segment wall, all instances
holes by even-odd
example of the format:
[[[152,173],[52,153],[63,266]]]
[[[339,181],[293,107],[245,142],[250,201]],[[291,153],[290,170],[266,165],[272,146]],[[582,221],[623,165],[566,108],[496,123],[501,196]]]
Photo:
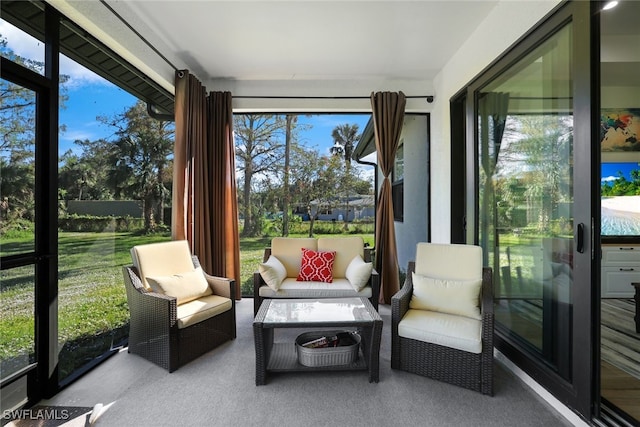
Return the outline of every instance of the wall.
[[[450,140],[451,136],[450,127],[449,100],[453,96],[485,68],[503,53],[558,4],[558,0],[542,1],[510,1],[502,0],[479,26],[463,46],[459,49],[434,80],[434,92],[436,99],[433,106],[431,119],[431,165],[431,218],[432,242],[448,243],[450,239],[450,201],[451,193]]]
[[[428,210],[429,191],[428,170],[429,161],[428,142],[428,115],[406,115],[404,121],[403,130],[401,138],[404,142],[404,222],[395,222],[395,228],[398,253],[398,264],[400,269],[406,270],[408,261],[415,259],[416,243],[428,241],[428,215],[424,215]]]
[[[142,202],[132,200],[110,201],[86,200],[68,200],[67,210],[69,214],[100,216],[130,216],[136,218],[142,218]]]

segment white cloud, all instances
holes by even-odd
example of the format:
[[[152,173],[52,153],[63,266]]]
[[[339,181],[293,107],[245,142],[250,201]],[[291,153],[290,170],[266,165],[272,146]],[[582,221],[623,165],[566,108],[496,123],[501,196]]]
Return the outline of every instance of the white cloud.
[[[60,135],[60,141],[74,142],[77,140],[93,140],[98,138],[100,136],[96,133],[85,130],[74,130],[67,132],[62,132]]]
[[[98,75],[81,65],[63,55],[60,57],[60,74],[68,75],[70,79],[66,82],[66,86],[71,89],[79,87],[88,84],[97,84],[112,85],[112,84]]]
[[[603,177],[601,178],[601,182],[610,182],[615,181],[620,178],[613,176],[609,176],[607,177]]]
[[[7,45],[16,55],[37,61],[44,62],[44,43],[34,38],[5,21],[0,20],[0,33],[2,37],[7,39]],[[65,56],[61,54],[60,61],[60,73],[69,76],[66,86],[71,89],[79,87],[85,84],[100,84],[111,85],[111,83],[79,64]]]
[[[41,42],[3,20],[0,20],[0,33],[2,37],[7,39],[8,47],[16,54],[22,57],[42,62],[44,61],[44,43]]]

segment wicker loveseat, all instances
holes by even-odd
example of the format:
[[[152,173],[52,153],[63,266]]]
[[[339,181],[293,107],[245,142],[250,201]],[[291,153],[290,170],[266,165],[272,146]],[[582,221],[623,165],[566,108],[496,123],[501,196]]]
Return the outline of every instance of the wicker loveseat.
[[[256,314],[264,298],[322,298],[367,297],[377,311],[379,292],[379,277],[371,263],[371,250],[365,247],[363,239],[357,235],[348,237],[294,238],[279,237],[272,239],[271,246],[265,249],[263,261],[258,271],[254,273],[254,312]],[[310,254],[308,251],[327,252],[335,252],[330,282],[314,280],[298,280],[301,276],[301,267],[305,261],[303,254]]]
[[[398,293],[393,296],[391,301],[392,317],[391,333],[392,337],[391,367],[429,377],[489,395],[493,395],[493,332],[494,322],[492,282],[492,270],[482,266],[482,248],[471,245],[418,243],[416,254],[416,262],[409,262],[405,283]]]
[[[229,340],[236,338],[235,299],[235,280],[210,276],[202,271],[197,257],[192,256],[187,241],[172,241],[135,246],[131,251],[134,264],[123,267],[123,271],[130,315],[130,324],[128,352],[139,355],[172,372],[181,366]]]

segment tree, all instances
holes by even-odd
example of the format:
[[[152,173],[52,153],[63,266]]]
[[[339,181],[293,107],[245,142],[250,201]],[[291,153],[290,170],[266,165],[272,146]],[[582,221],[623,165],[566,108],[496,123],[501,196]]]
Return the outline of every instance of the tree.
[[[360,138],[358,133],[359,127],[357,124],[343,124],[335,127],[332,132],[332,137],[334,141],[334,145],[331,149],[331,153],[335,155],[340,155],[344,157],[346,169],[344,174],[343,187],[346,194],[345,201],[345,210],[346,214],[344,220],[344,227],[347,228],[349,207],[349,198],[351,195],[354,179],[351,167],[351,159],[355,145]]]
[[[4,79],[0,79],[0,140],[0,157],[2,172],[0,179],[0,192],[3,196],[2,205],[2,211],[3,219],[8,221],[22,219],[33,221],[35,210],[35,148],[36,93],[31,90],[10,82]],[[3,57],[30,70],[41,73],[44,68],[44,63],[19,56],[8,46],[7,39],[0,34],[0,51]],[[67,100],[65,84],[69,77],[65,75],[60,75],[59,102],[60,108],[64,108],[64,104]]]
[[[102,139],[96,141],[82,140],[77,140],[73,143],[83,149],[80,154],[70,150],[61,155],[58,176],[58,185],[63,194],[65,200],[113,200],[115,191],[111,184],[109,175],[112,168],[110,162],[113,157],[114,145],[110,142]]]
[[[242,175],[242,193],[240,210],[244,218],[243,236],[257,236],[262,230],[256,215],[256,207],[252,203],[252,193],[254,182],[256,176],[265,176],[276,173],[282,166],[282,152],[284,147],[281,137],[286,125],[282,116],[265,114],[243,114],[234,116],[235,151],[237,162],[237,166]]]
[[[360,138],[361,135],[358,134],[359,126],[356,124],[343,124],[335,127],[332,132],[332,137],[334,141],[334,145],[330,150],[332,154],[340,156],[344,158],[346,164],[350,166],[351,163],[351,159],[355,145]]]
[[[297,116],[295,116],[288,114],[285,120],[286,121],[285,146],[284,166],[283,175],[283,203],[282,236],[288,236],[289,232],[290,188],[290,156],[292,141],[292,128],[297,121]]]
[[[500,147],[494,148],[499,150],[492,180],[499,191],[495,194],[495,205],[501,215],[495,220],[504,221],[510,218],[514,209],[521,205],[525,205],[527,210],[527,225],[535,224],[539,232],[547,234],[552,233],[550,226],[557,215],[559,203],[571,201],[573,190],[571,186],[572,165],[567,163],[572,149],[571,117],[544,115],[524,115],[522,116],[510,116]],[[484,177],[484,169],[480,175]],[[512,181],[517,178],[517,184]]]
[[[298,206],[303,206],[310,221],[309,237],[313,237],[313,229],[315,221],[321,209],[331,209],[339,200],[338,196],[341,187],[340,160],[335,156],[321,157],[317,151],[303,149],[297,146],[293,151],[295,165],[292,169],[292,186],[293,198]]]
[[[109,181],[113,187],[114,194],[118,196],[129,196],[143,201],[144,222],[146,231],[153,231],[163,220],[164,203],[168,198],[170,192],[167,184],[170,180],[172,162],[170,157],[173,150],[173,136],[174,130],[171,123],[154,119],[147,114],[145,102],[139,101],[123,113],[110,118],[98,116],[98,120],[114,128],[117,139],[113,143],[109,159],[111,166],[108,176]]]

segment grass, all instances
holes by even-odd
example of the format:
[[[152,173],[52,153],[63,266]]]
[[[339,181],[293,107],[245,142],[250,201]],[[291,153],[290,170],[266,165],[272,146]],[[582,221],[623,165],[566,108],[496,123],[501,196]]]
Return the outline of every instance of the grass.
[[[102,232],[59,232],[58,287],[58,331],[60,370],[60,380],[126,338],[129,318],[121,267],[131,263],[130,248],[135,245],[170,240],[169,234],[141,235],[135,233],[106,231]],[[8,375],[34,359],[34,270],[33,265],[2,271],[0,278],[0,305],[2,312],[0,327],[0,359],[3,375]],[[251,296],[253,292],[253,274],[262,260],[265,247],[269,245],[271,237],[240,238],[241,287],[243,295]],[[33,247],[33,238],[31,234],[24,236],[2,236],[2,254],[20,253],[23,248]],[[349,235],[361,235],[366,242],[373,246],[374,234],[355,234],[353,229]],[[290,237],[306,237],[306,234],[291,234]]]

